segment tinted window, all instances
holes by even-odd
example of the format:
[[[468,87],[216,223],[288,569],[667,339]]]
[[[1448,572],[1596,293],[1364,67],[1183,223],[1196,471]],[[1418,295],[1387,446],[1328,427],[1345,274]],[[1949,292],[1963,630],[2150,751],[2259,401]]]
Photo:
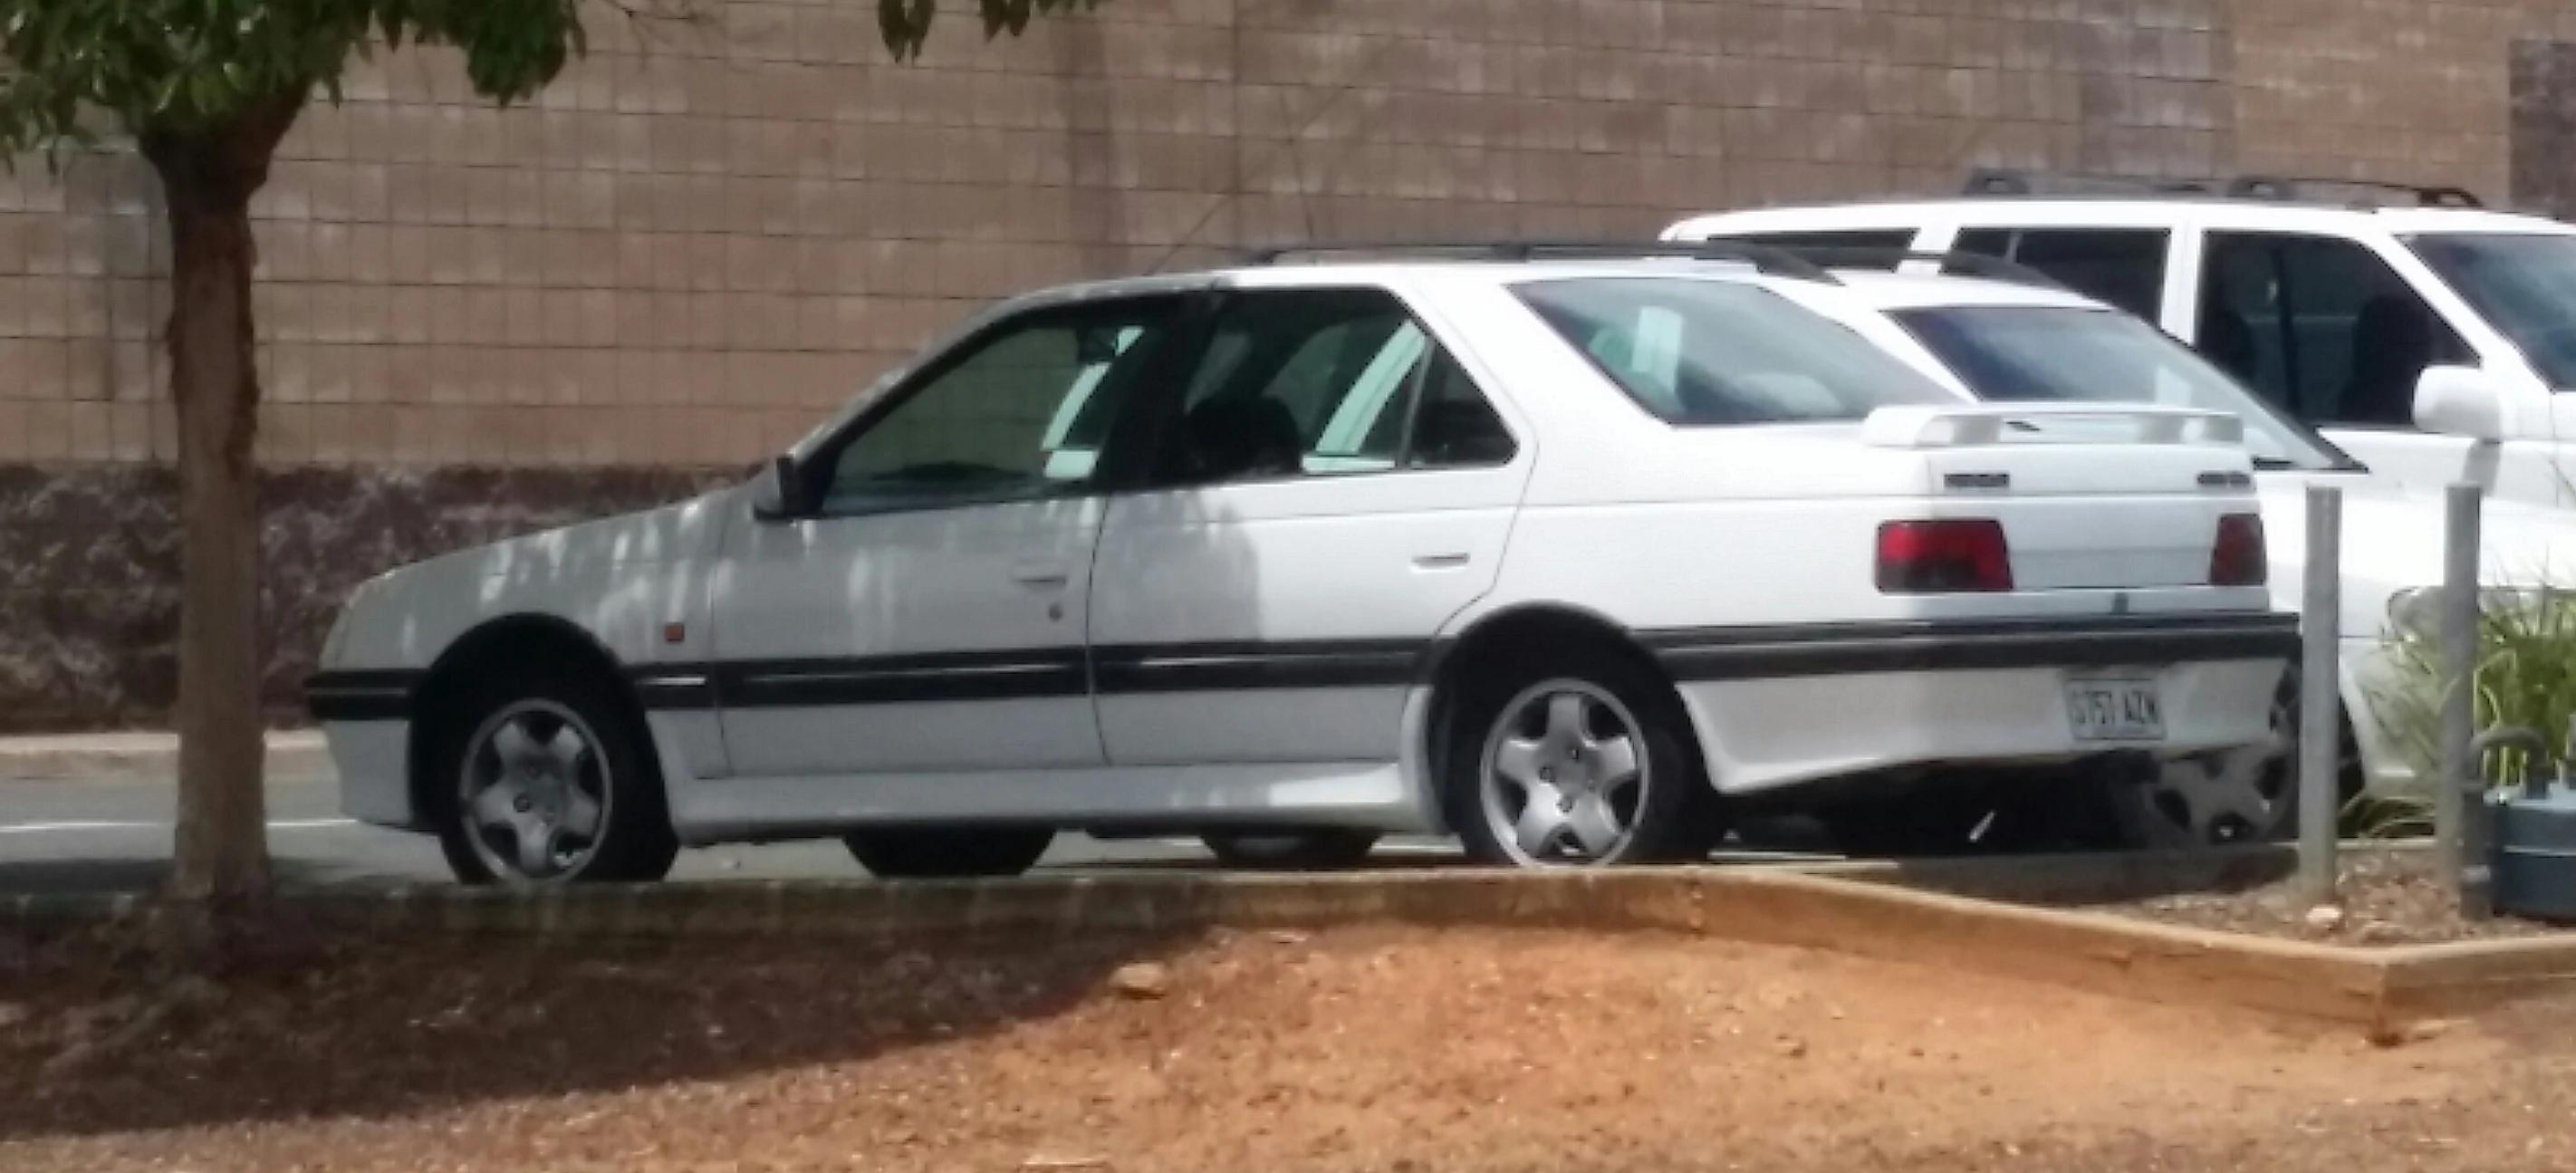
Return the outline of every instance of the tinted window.
[[[2509,338],[2554,390],[2576,390],[2576,236],[2549,234],[2430,234],[2412,238],[2408,244],[2495,329]]]
[[[1900,253],[1910,249],[1917,234],[1912,228],[1759,233],[1733,233],[1707,238],[1714,241],[1735,241],[1791,250],[1864,250]],[[1895,257],[1868,258],[1845,263],[1829,255],[1823,258],[1839,268],[1861,269],[1866,268],[1893,270],[1902,262]]]
[[[1044,313],[997,328],[937,365],[828,458],[833,471],[822,502],[826,512],[840,513],[1018,499],[1055,493],[1088,484],[1100,441],[1162,330],[1166,312],[1160,304],[1131,304]]]
[[[1890,404],[1955,402],[1955,398],[1846,328],[1768,291],[1736,282],[1639,276],[1527,282],[1515,288],[1520,298],[1649,412],[1671,423],[1697,425],[1853,420]]]
[[[1508,462],[1517,448],[1482,393],[1393,296],[1373,289],[1238,294],[1221,316],[1182,396],[1180,424],[1157,464],[1162,479],[1194,483]]]
[[[2012,401],[2080,401],[2152,403],[2227,412],[2243,420],[2249,448],[2258,463],[2283,467],[2330,468],[2349,464],[2348,458],[2238,385],[2192,351],[2138,318],[2099,310],[2038,306],[1951,306],[1896,312],[1893,316],[1981,399]]]
[[[2267,397],[2308,422],[2411,427],[2414,388],[2423,369],[2432,363],[2462,361],[2467,348],[2418,295],[2369,249],[2346,239],[2281,234],[2212,232],[2208,237],[2198,346],[2217,363],[2246,379]]]
[[[2070,289],[2152,321],[2160,315],[2170,233],[2160,229],[2044,229],[1978,228],[1961,230],[1952,249],[2005,259],[2042,272]]]

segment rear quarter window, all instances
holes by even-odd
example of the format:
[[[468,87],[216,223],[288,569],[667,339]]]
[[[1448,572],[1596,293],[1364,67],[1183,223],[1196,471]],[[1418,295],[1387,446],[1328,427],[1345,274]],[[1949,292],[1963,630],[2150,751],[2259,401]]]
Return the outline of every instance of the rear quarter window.
[[[2171,233],[2162,228],[2023,228],[1976,227],[1961,230],[1952,249],[1999,258],[2042,272],[2071,289],[2151,321],[2160,316]]]
[[[1563,279],[1521,283],[1514,293],[1567,343],[1582,353],[1644,410],[1671,424],[1698,426],[1859,420],[1883,405],[1956,402],[1956,398],[1842,325],[1760,287],[1735,282],[1673,277]]]

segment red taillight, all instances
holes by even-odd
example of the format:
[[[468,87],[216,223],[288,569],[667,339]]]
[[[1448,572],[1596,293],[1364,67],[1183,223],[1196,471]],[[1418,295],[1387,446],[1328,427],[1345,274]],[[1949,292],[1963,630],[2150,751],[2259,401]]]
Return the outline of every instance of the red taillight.
[[[2209,580],[2213,586],[2255,586],[2264,584],[2268,577],[2268,564],[2261,518],[2253,514],[2229,514],[2221,517],[2211,557]]]
[[[2014,586],[2004,531],[1998,522],[1988,519],[1884,522],[1878,532],[1876,581],[1880,591],[1890,593],[1993,592],[2011,591]]]

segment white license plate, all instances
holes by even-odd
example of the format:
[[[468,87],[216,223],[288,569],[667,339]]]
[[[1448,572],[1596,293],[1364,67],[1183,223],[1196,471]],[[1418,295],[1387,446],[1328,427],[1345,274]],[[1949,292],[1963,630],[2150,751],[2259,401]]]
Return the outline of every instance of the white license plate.
[[[2064,687],[2073,737],[2080,742],[2161,742],[2165,734],[2159,686],[2152,678],[2117,678],[2069,678]]]

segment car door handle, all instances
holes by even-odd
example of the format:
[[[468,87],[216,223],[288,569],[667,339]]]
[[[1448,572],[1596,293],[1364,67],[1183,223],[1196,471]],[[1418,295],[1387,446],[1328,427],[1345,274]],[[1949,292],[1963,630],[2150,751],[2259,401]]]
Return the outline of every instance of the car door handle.
[[[1464,552],[1445,553],[1418,555],[1413,560],[1413,564],[1417,569],[1431,570],[1452,569],[1467,566],[1471,560],[1471,554]]]
[[[1069,584],[1070,576],[1068,569],[1060,564],[1023,564],[1014,568],[1012,574],[1016,581],[1032,587],[1062,587]]]

